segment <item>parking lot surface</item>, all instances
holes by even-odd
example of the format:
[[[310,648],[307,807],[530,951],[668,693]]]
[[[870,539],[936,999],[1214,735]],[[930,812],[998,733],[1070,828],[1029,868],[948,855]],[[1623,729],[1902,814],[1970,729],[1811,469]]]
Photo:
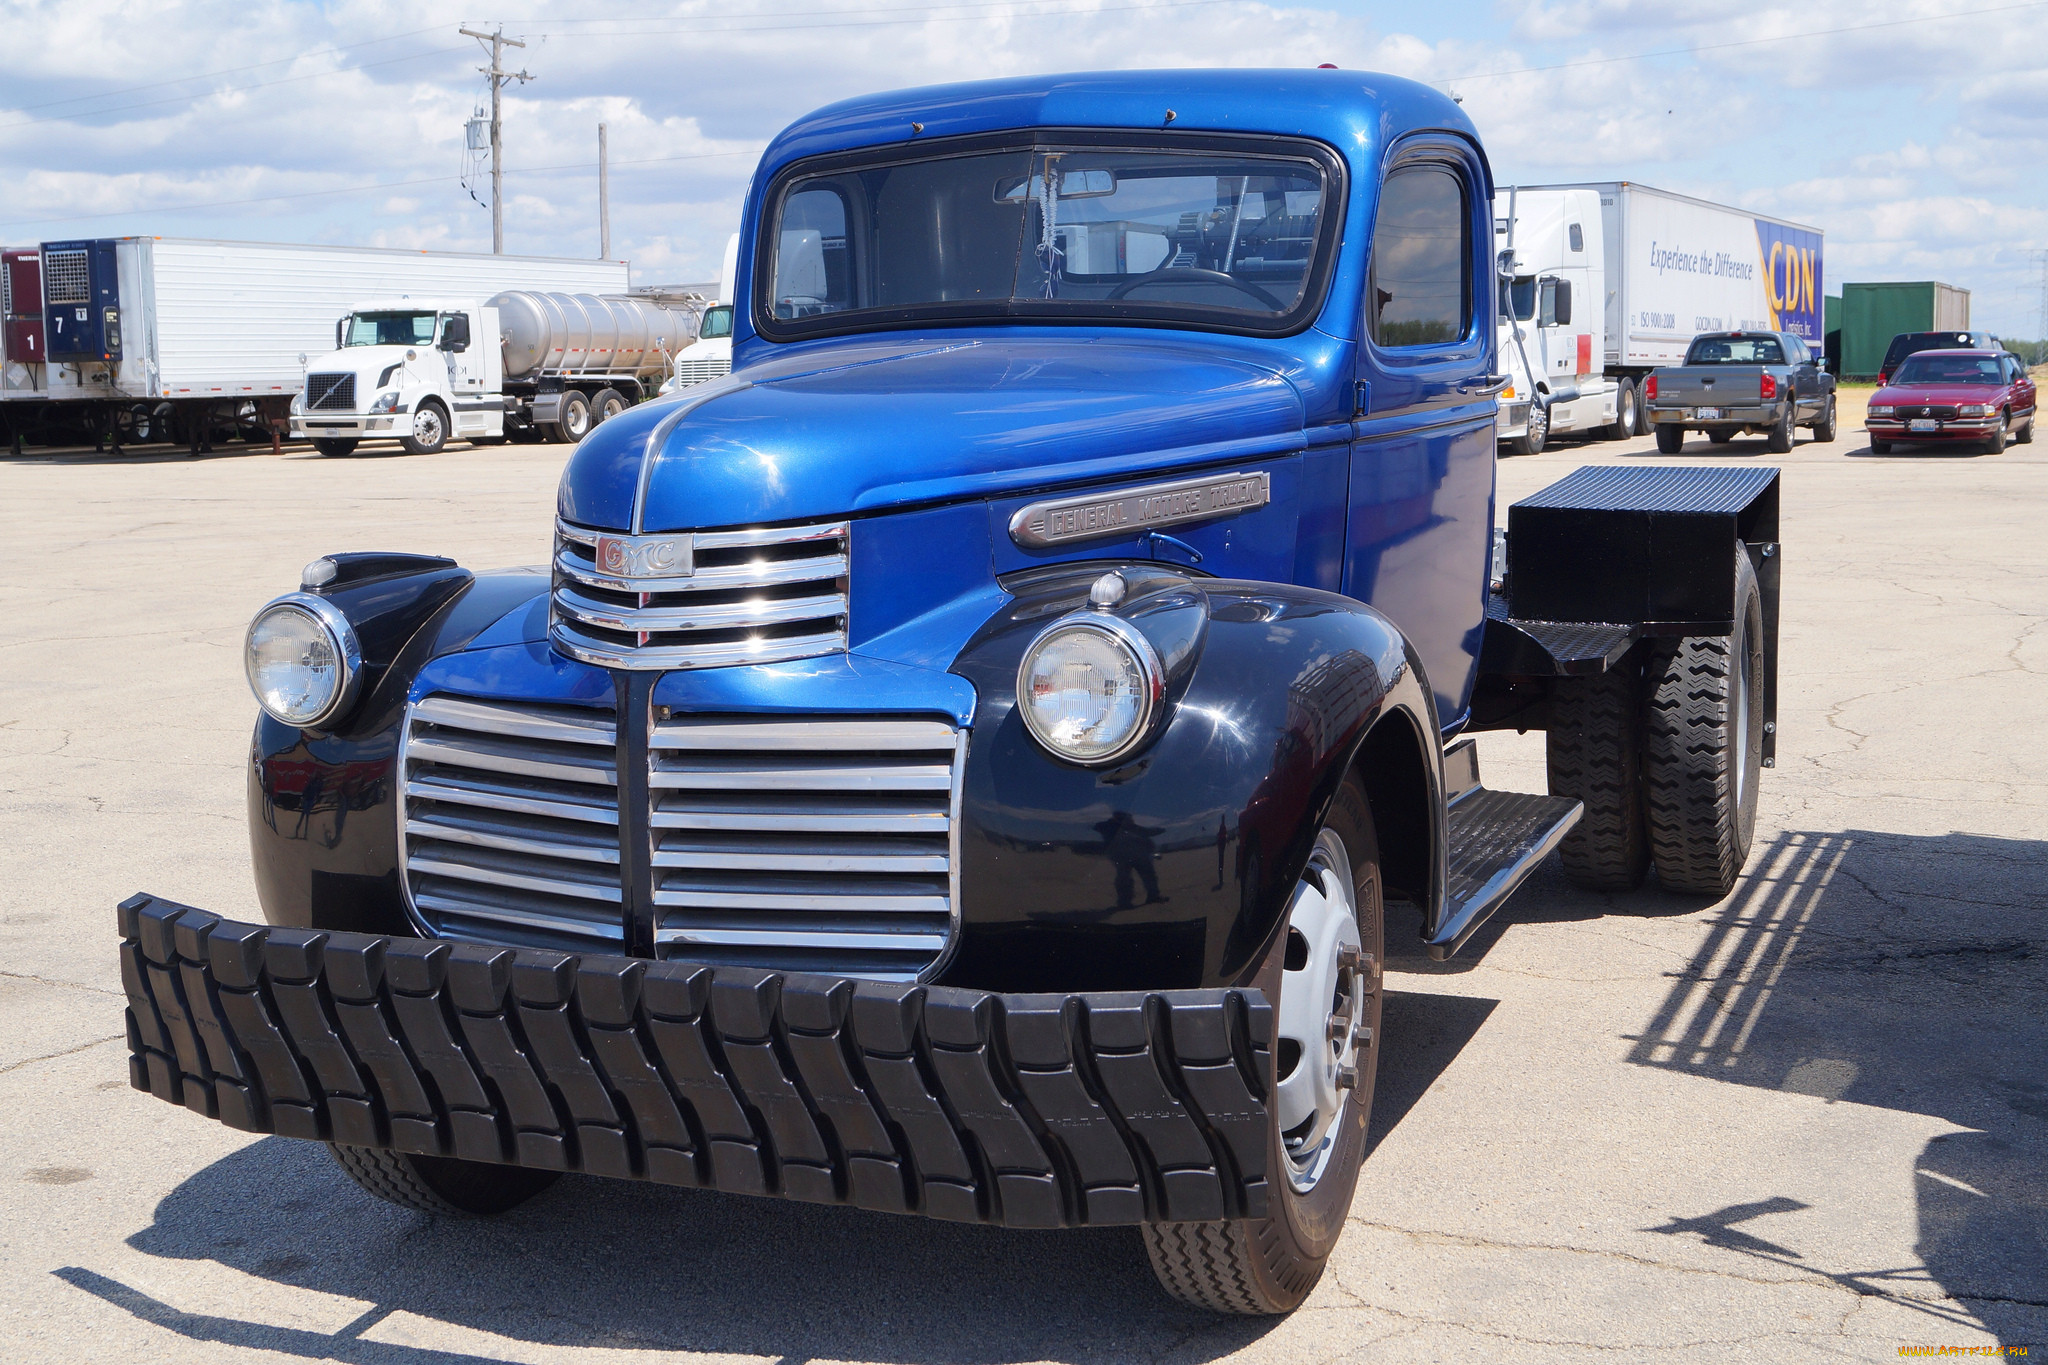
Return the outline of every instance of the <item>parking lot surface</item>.
[[[242,786],[252,706],[239,649],[248,615],[330,549],[424,550],[482,567],[544,560],[562,447],[453,448],[436,457],[45,455],[0,460],[0,885],[0,1358],[184,1360],[511,1361],[1559,1361],[1897,1360],[1901,1346],[2048,1345],[2048,490],[2048,440],[1995,455],[1868,452],[1856,395],[1846,394],[1842,440],[1768,458],[1759,439],[1689,444],[1680,462],[1783,465],[1785,580],[1779,745],[1745,878],[1726,902],[1575,892],[1548,866],[1457,960],[1393,957],[1373,1140],[1346,1237],[1309,1305],[1286,1320],[1216,1319],[1173,1304],[1156,1288],[1135,1231],[1021,1233],[572,1177],[507,1218],[441,1223],[370,1200],[314,1144],[250,1138],[129,1089],[112,907],[137,889],[254,919]],[[1571,446],[1501,463],[1502,506],[1586,462],[1667,463],[1645,439]],[[1490,785],[1541,790],[1541,736],[1482,738]]]

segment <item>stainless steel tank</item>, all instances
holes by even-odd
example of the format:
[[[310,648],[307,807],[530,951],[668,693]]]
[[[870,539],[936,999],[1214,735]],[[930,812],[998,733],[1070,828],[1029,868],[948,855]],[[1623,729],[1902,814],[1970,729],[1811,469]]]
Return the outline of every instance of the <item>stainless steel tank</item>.
[[[695,338],[695,321],[689,312],[648,303],[634,298],[521,290],[502,292],[487,301],[499,311],[499,326],[504,345],[504,374],[508,381],[543,372],[604,373],[644,375],[666,371],[671,357]]]

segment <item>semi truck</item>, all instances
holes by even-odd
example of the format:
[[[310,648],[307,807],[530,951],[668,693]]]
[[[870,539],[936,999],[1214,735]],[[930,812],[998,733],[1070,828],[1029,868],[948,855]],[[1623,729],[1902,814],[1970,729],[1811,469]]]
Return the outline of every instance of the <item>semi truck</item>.
[[[703,311],[696,340],[676,356],[673,373],[661,390],[665,393],[720,377],[730,372],[732,364],[733,303],[739,237],[735,234],[729,238],[725,251],[716,302]]]
[[[1539,451],[1552,435],[1585,434],[1619,438],[1648,432],[1640,384],[1653,368],[1681,363],[1691,339],[1702,332],[1775,331],[1793,334],[1819,351],[1823,343],[1823,232],[1814,228],[1627,181],[1506,187],[1494,192],[1494,234],[1500,265],[1500,347],[1511,384],[1502,397],[1502,441],[1515,453]]]
[[[671,358],[694,334],[698,322],[689,312],[641,298],[517,290],[478,299],[411,297],[362,302],[334,324],[334,349],[306,361],[303,390],[290,399],[290,433],[312,439],[323,455],[346,456],[364,439],[396,436],[410,453],[434,453],[453,436],[480,442],[527,439],[576,442],[598,424],[654,394],[670,370]]]
[[[1493,540],[1500,354],[1493,291],[1492,179],[1476,127],[1455,101],[1420,82],[1336,70],[1116,71],[987,81],[846,100],[798,120],[768,144],[743,206],[731,373],[613,417],[580,442],[536,516],[553,526],[547,565],[490,572],[405,552],[327,552],[251,620],[243,655],[257,706],[246,799],[262,924],[142,893],[117,910],[132,1085],[236,1129],[321,1143],[367,1193],[433,1215],[501,1213],[573,1172],[1015,1228],[1121,1228],[1170,1294],[1216,1312],[1282,1314],[1303,1302],[1354,1214],[1381,1052],[1414,1044],[1381,1028],[1389,960],[1454,955],[1553,852],[1576,886],[1726,897],[1739,883],[1776,737],[1777,470],[1586,467],[1510,508],[1498,575]],[[1548,791],[1487,788],[1475,733],[1545,731]]]
[[[0,419],[9,442],[89,439],[99,445],[177,438],[199,451],[221,436],[269,439],[305,383],[304,359],[334,348],[336,321],[364,297],[485,296],[513,288],[623,294],[631,283],[626,262],[132,236],[42,243],[35,254],[42,363],[20,362],[22,383],[0,387]],[[10,291],[25,281],[27,271],[9,268]],[[11,349],[5,373],[13,380],[17,362]]]

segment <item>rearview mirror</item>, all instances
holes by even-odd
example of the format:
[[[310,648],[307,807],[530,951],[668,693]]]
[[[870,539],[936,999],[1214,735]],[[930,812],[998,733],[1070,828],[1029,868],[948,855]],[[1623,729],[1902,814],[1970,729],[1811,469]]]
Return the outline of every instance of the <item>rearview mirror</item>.
[[[1556,283],[1555,320],[1558,325],[1569,325],[1572,321],[1572,293],[1570,281],[1558,280]]]
[[[1108,169],[1062,171],[1057,197],[1063,200],[1109,196],[1117,191],[1116,173]],[[999,202],[1019,203],[1032,193],[1038,182],[1038,177],[1006,177],[997,182],[994,198]]]
[[[441,339],[439,345],[442,350],[453,353],[466,352],[470,339],[469,318],[463,314],[451,314],[444,319]]]

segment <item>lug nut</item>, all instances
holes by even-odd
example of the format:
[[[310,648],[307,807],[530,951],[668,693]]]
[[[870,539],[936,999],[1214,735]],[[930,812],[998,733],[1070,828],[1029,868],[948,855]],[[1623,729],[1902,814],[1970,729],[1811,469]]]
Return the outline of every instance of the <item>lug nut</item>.
[[[1344,1040],[1352,1031],[1352,1020],[1350,1014],[1335,1014],[1328,1020],[1328,1037],[1331,1042]]]
[[[1346,1065],[1338,1067],[1335,1079],[1335,1084],[1338,1089],[1345,1090],[1355,1089],[1360,1078],[1356,1066]]]
[[[1352,970],[1357,968],[1361,959],[1361,951],[1357,946],[1345,945],[1339,948],[1337,959],[1337,966],[1339,970]]]

